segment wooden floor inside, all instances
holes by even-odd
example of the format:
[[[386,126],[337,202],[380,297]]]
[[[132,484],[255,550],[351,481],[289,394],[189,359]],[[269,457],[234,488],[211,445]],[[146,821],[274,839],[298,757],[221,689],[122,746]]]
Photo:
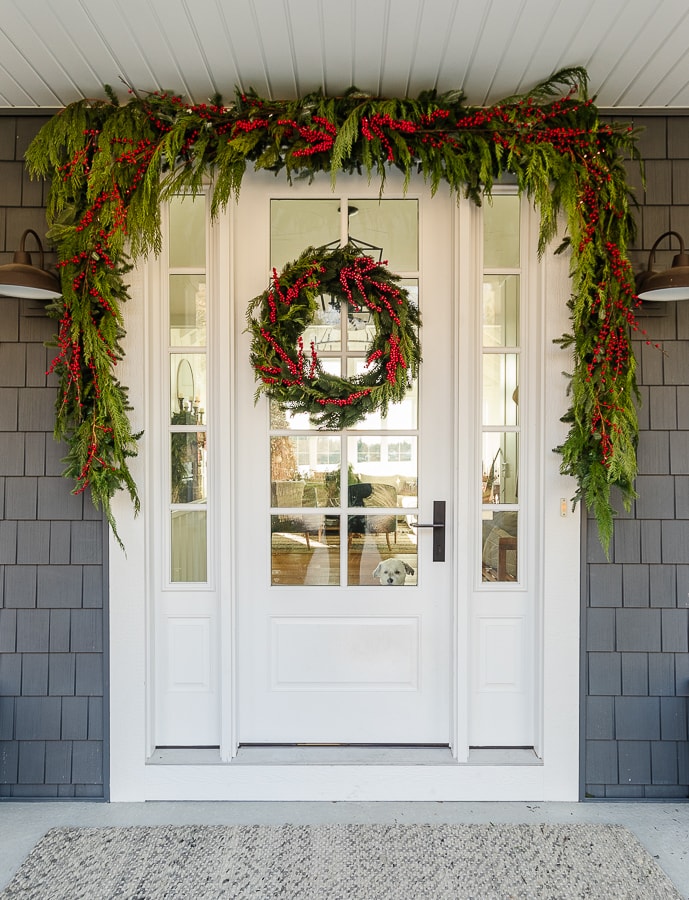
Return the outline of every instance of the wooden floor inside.
[[[271,569],[273,585],[337,585],[341,584],[340,571],[340,545],[339,534],[326,534],[320,535],[309,535],[307,543],[306,535],[277,533],[272,535]],[[417,584],[417,550],[414,536],[405,523],[405,528],[392,535],[380,534],[352,534],[347,549],[347,584],[354,586],[360,585],[381,586],[379,581],[373,574],[380,561],[393,557],[400,559],[414,569],[414,575],[408,575],[405,585]]]

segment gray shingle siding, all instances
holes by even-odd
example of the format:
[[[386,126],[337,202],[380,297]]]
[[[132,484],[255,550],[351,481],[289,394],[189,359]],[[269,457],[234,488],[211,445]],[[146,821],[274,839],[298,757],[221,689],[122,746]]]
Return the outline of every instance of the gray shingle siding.
[[[106,790],[104,774],[104,661],[103,523],[83,496],[72,496],[70,483],[61,476],[64,448],[52,439],[56,378],[45,373],[56,350],[43,346],[55,333],[56,323],[43,316],[25,316],[23,301],[3,298],[0,325],[0,798],[104,798]],[[0,263],[10,262],[24,229],[33,228],[42,238],[46,231],[42,185],[26,178],[22,161],[26,147],[44,119],[36,116],[0,118],[0,256]]]
[[[689,763],[687,717],[689,688],[689,303],[667,304],[661,315],[641,315],[640,321],[647,334],[644,340],[635,343],[641,399],[637,490],[639,495],[630,514],[624,513],[616,522],[610,562],[601,554],[594,521],[587,521],[584,634],[586,702],[582,782],[584,795],[596,798],[676,798],[689,796]],[[640,200],[638,245],[631,253],[635,271],[646,268],[649,249],[661,233],[672,228],[689,238],[689,116],[634,116],[635,125],[645,128],[639,145],[646,164],[646,191],[642,189],[633,164],[628,169]],[[659,251],[657,268],[668,266],[674,253],[666,243]],[[653,346],[661,342],[664,353]]]

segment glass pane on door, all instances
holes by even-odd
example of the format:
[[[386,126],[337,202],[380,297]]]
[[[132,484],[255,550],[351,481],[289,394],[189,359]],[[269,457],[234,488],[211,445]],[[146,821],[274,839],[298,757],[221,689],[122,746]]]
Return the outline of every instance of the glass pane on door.
[[[416,584],[418,566],[416,533],[411,525],[417,514],[418,389],[414,384],[403,401],[390,407],[386,415],[372,414],[348,432],[316,432],[305,415],[292,415],[272,402],[270,416],[270,496],[271,580],[272,585],[304,584],[391,585]],[[364,252],[392,259],[391,270],[405,273],[404,287],[409,291],[412,302],[418,303],[418,200],[348,200],[329,201],[272,200],[271,208],[271,268],[283,265],[287,246],[293,259],[309,244],[320,246],[333,241],[333,234],[350,236]],[[363,371],[373,332],[367,313],[339,307],[324,295],[314,319],[305,332],[304,343],[314,342],[321,364],[329,371],[346,371],[350,377]]]
[[[483,582],[513,582],[522,577],[518,570],[520,438],[521,426],[519,396],[521,347],[520,302],[521,273],[520,266],[520,198],[516,193],[497,195],[483,207],[483,242],[484,270],[481,301],[482,318],[481,391],[482,444],[481,451],[481,569]]]
[[[167,331],[169,382],[168,432],[169,436],[168,483],[169,525],[169,580],[171,584],[206,582],[208,577],[209,492],[207,375],[208,367],[208,318],[206,270],[206,251],[207,205],[205,196],[180,196],[172,197],[168,207],[167,256]]]

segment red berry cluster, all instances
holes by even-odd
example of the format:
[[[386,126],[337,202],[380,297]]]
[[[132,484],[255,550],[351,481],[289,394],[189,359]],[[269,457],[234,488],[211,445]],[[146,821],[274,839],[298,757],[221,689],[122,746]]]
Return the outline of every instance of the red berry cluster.
[[[298,298],[305,286],[316,289],[319,284],[317,276],[312,277],[317,268],[314,266],[301,276],[284,291],[277,270],[273,267],[272,274],[272,285],[267,294],[267,300],[269,308],[269,316],[271,324],[275,324],[278,314],[276,295],[280,303],[289,306],[294,300]],[[318,271],[323,271],[322,268]]]
[[[300,124],[293,120],[287,119],[277,119],[277,125],[288,126],[289,131],[297,131],[302,139],[306,141],[308,146],[294,150],[292,154],[295,157],[306,157],[322,152],[329,152],[333,147],[337,129],[333,123],[323,117],[313,115],[312,120],[321,126],[321,130]]]
[[[406,370],[407,366],[406,362],[401,352],[400,346],[398,341],[395,337],[391,335],[388,341],[389,348],[389,357],[386,364],[387,378],[391,384],[395,384],[397,380],[397,371],[400,366]]]
[[[113,433],[113,429],[109,426],[99,425],[94,421],[92,425],[91,434],[91,439],[89,444],[85,461],[77,478],[77,486],[74,491],[76,495],[83,493],[91,483],[90,476],[95,463],[98,463],[101,467],[114,470],[114,467],[106,462],[101,454],[101,442],[109,435]]]
[[[322,406],[333,405],[340,407],[349,406],[361,398],[370,395],[371,391],[370,389],[364,389],[352,393],[344,398],[331,398],[333,397],[316,398],[316,402]]]
[[[62,175],[62,181],[66,183],[70,181],[73,177],[78,177],[77,173],[80,169],[82,175],[86,177],[90,174],[92,158],[93,153],[98,152],[100,148],[98,146],[98,138],[100,131],[96,129],[84,129],[83,134],[86,139],[84,146],[76,150],[71,160],[58,168],[58,172]]]
[[[286,386],[302,383],[302,372],[299,367],[277,340],[267,329],[263,328],[260,333],[264,339],[273,349],[278,356],[287,366],[295,379],[291,381],[281,381]],[[263,378],[264,383],[275,383],[275,379],[271,380]],[[279,374],[282,369],[278,368],[272,374]],[[265,367],[259,366],[259,371]]]
[[[362,309],[354,298],[354,292],[352,288],[352,282],[362,300],[371,311],[381,313],[385,308],[394,322],[399,325],[400,321],[392,303],[402,304],[400,291],[389,285],[369,277],[369,273],[376,270],[380,266],[388,263],[377,264],[370,256],[361,256],[356,258],[351,266],[343,266],[340,272],[339,279],[348,302],[356,312]],[[379,302],[375,302],[377,294]]]
[[[393,119],[389,114],[375,114],[370,117],[361,117],[361,132],[368,142],[378,138],[385,148],[388,162],[395,162],[394,151],[390,140],[385,133],[385,128],[410,135],[417,133],[418,127],[413,122],[401,119]]]
[[[82,371],[81,358],[82,350],[80,341],[72,337],[72,329],[73,323],[71,313],[65,307],[60,322],[57,340],[59,351],[49,366],[46,374],[50,375],[60,367],[63,371],[65,376],[63,381],[62,402],[63,408],[69,403],[70,395],[74,391],[74,401],[79,408],[84,408],[81,397],[82,381]]]

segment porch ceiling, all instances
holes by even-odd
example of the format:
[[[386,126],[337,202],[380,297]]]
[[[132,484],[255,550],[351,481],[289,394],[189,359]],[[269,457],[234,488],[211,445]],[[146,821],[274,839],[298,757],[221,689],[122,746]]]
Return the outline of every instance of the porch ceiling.
[[[319,88],[332,95],[353,84],[368,91],[388,96],[415,95],[422,89],[463,87],[471,104],[488,104],[506,95],[526,90],[561,66],[585,65],[601,108],[689,108],[689,5],[686,0],[421,0],[2,0],[0,26],[0,108],[57,108],[84,96],[102,97],[106,82],[127,96],[121,80],[141,91],[171,89],[199,103],[218,93],[230,100],[236,86],[270,97],[289,98]]]

